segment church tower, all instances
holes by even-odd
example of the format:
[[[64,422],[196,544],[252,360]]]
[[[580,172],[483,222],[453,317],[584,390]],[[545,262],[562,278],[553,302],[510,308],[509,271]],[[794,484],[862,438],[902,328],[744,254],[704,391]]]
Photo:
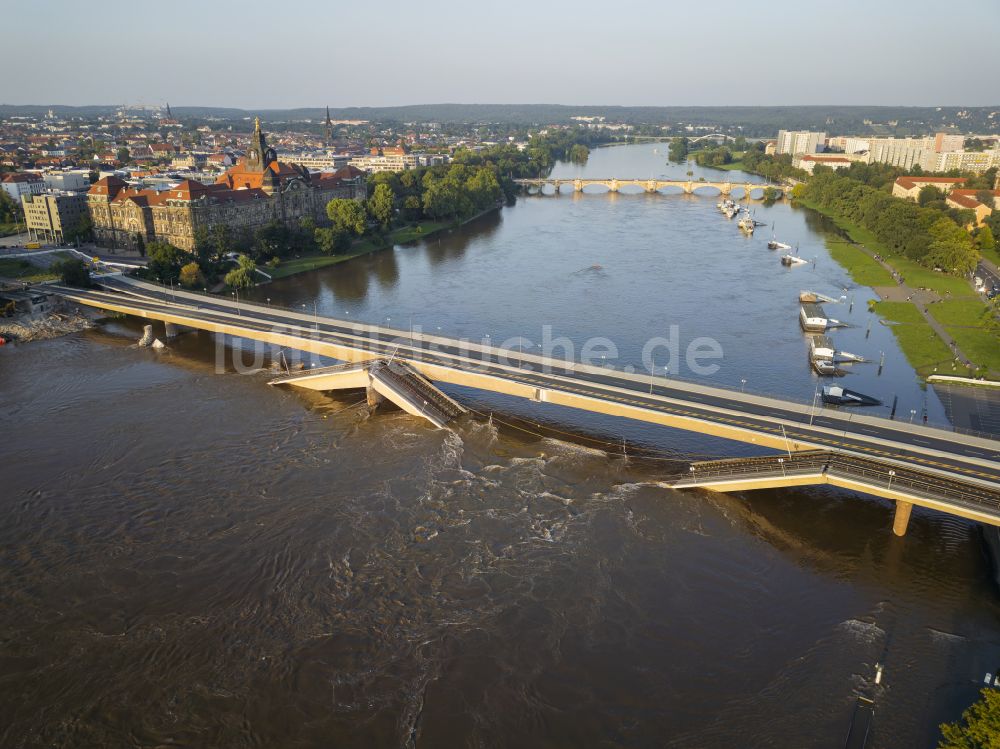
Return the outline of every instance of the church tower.
[[[328,148],[332,147],[333,141],[333,128],[328,105],[326,108],[325,131],[325,146]]]
[[[276,155],[275,151],[267,146],[264,135],[261,130],[259,117],[255,117],[254,131],[251,137],[246,156],[246,170],[253,172],[263,172],[271,162],[276,161]]]

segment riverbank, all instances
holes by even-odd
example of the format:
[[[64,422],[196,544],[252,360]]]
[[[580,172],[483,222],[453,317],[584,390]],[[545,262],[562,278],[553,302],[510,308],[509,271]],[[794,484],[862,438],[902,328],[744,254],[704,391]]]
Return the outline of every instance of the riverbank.
[[[367,237],[356,241],[346,253],[332,255],[327,255],[319,253],[283,260],[276,268],[267,270],[274,280],[281,279],[348,261],[366,254],[429,238],[439,233],[460,227],[492,212],[501,210],[501,206],[495,206],[478,213],[464,220],[455,222],[445,222],[425,221],[415,225],[407,225],[396,229],[381,237]]]
[[[986,326],[990,310],[965,279],[926,268],[907,258],[894,253],[868,231],[830,210],[800,197],[794,199],[794,204],[813,210],[827,217],[840,231],[846,239],[826,242],[832,257],[845,268],[856,283],[873,288],[881,296],[874,309],[892,324],[892,330],[911,365],[923,377],[939,372],[1000,379],[1000,337]],[[903,289],[903,301],[893,301],[897,289]]]
[[[7,319],[0,319],[0,337],[10,342],[23,343],[51,339],[78,332],[94,327],[94,322],[81,312],[63,310],[36,317],[25,316]]]

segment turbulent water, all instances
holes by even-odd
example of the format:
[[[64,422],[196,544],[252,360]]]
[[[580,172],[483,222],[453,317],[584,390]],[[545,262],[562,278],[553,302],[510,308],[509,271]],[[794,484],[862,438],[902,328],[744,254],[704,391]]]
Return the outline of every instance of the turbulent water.
[[[664,461],[623,457],[585,446],[594,436],[658,454],[739,452],[741,448],[664,429],[633,426],[464,391],[452,393],[495,419],[467,418],[440,432],[397,411],[367,413],[360,394],[309,395],[266,387],[266,373],[243,375],[216,369],[217,343],[204,333],[181,336],[162,354],[133,347],[139,324],[120,320],[70,337],[0,350],[0,410],[5,428],[0,506],[0,747],[361,747],[826,747],[843,745],[857,693],[876,697],[871,747],[933,747],[938,722],[954,718],[975,696],[977,683],[1000,666],[1000,612],[975,530],[961,520],[916,511],[905,540],[891,537],[891,506],[831,489],[787,490],[732,496],[660,488]],[[379,317],[471,337],[525,335],[547,323],[576,342],[600,334],[616,341],[624,360],[635,362],[648,328],[678,322],[685,337],[716,334],[727,354],[714,381],[809,397],[814,389],[788,293],[801,285],[756,238],[748,242],[715,210],[713,197],[569,195],[522,200],[516,208],[425,246],[402,248],[260,290],[260,295],[378,322]],[[882,379],[871,368],[852,377],[917,404],[923,397],[887,331],[875,328],[868,340],[859,316],[852,345],[888,351]],[[780,205],[768,210],[820,259],[803,287],[847,285],[803,215]],[[597,152],[587,170],[615,167],[621,178],[636,158],[666,166],[646,146]],[[882,686],[871,686],[875,662],[886,664]],[[862,314],[866,290],[853,290]]]

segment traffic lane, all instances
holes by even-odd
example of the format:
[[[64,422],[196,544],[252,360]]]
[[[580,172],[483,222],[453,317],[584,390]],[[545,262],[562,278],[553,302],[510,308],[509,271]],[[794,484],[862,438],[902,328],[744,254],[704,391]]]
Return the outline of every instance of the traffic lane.
[[[944,438],[918,434],[888,425],[851,425],[850,416],[838,418],[826,413],[810,415],[793,409],[782,409],[778,406],[733,400],[730,393],[710,394],[692,392],[685,389],[661,383],[655,387],[655,394],[689,402],[699,402],[709,406],[785,420],[803,425],[811,420],[816,425],[851,433],[866,432],[871,436],[947,452],[959,452],[964,455],[989,459],[1000,459],[1000,455],[984,455],[980,449],[952,443]],[[394,340],[398,343],[400,339],[408,341],[407,349],[414,352],[440,351],[451,355],[469,357],[493,364],[500,364],[501,357],[512,365],[524,364],[529,367],[535,366],[533,361],[521,359],[512,351],[503,354],[471,352],[460,346],[431,344],[431,348],[400,331],[400,336]],[[614,371],[604,375],[577,371],[569,368],[551,367],[551,372],[556,375],[586,380],[641,393],[642,389],[633,381],[619,377]],[[255,307],[253,311],[255,317],[279,324],[290,320],[301,327],[307,322],[291,315],[298,314],[279,308]],[[362,330],[348,322],[321,318],[316,324],[318,330],[366,337],[372,340],[381,340],[368,335]],[[233,314],[234,306],[230,301],[205,297],[199,307],[213,309],[221,313]],[[165,301],[174,303],[172,294],[162,289],[143,289]],[[130,288],[128,284],[120,283],[118,285]]]
[[[898,450],[893,453],[854,441],[844,442],[812,429],[802,429],[806,416],[800,413],[712,397],[703,394],[704,405],[736,411],[746,427],[779,435],[780,429],[773,426],[772,420],[776,418],[799,423],[798,431],[785,430],[786,436],[839,447],[847,446],[889,457],[904,452],[918,462],[951,467],[952,463],[926,460],[920,452]],[[581,373],[567,368],[555,373],[533,373],[531,385],[566,390],[567,384],[559,380],[560,376],[628,390],[636,405],[654,410],[678,412],[676,408],[666,408],[661,401],[643,396],[643,391],[634,389],[634,383],[617,377],[612,373],[606,376],[590,373]],[[310,337],[337,335],[339,345],[357,347],[381,355],[391,354],[397,343],[363,335],[356,328],[324,320],[314,329],[307,328],[303,320],[294,319],[295,328],[305,328]],[[412,339],[406,348],[414,355],[408,357],[465,369],[470,365],[463,361],[450,361],[451,357],[462,358],[470,353],[457,346],[437,346],[433,349],[418,347]],[[233,305],[215,303],[194,307],[174,302],[163,292],[157,295],[163,303],[162,311],[180,311],[178,307],[197,316],[207,317],[208,310],[225,317],[214,321],[233,323]],[[720,423],[734,420],[728,416],[696,409],[687,391],[661,387],[656,394],[681,400],[695,408],[687,414],[707,421]],[[289,316],[277,310],[275,314],[258,314],[261,310],[254,310],[255,314],[239,322],[247,327],[268,331],[265,321],[280,327],[288,327]],[[505,354],[490,354],[476,360],[475,365],[489,368],[491,373],[511,379],[518,379],[501,367],[500,358],[519,360]],[[954,454],[958,446],[948,441],[922,439],[923,447]],[[889,429],[876,429],[871,436],[900,443],[899,437],[912,438],[912,434]],[[841,431],[844,425],[828,419],[814,426]],[[604,399],[628,400],[596,389],[589,394]],[[303,330],[288,330],[292,335],[303,336]],[[344,334],[352,336],[349,340],[338,339]],[[976,475],[988,475],[977,468]],[[530,370],[521,369],[522,377]],[[864,437],[848,431],[854,437]]]
[[[738,415],[727,415],[686,406],[674,407],[658,401],[641,398],[629,398],[597,389],[589,391],[585,388],[572,388],[574,392],[606,400],[613,400],[659,412],[674,414],[713,423],[759,431],[779,437],[787,437],[789,441],[800,440],[840,450],[849,450],[883,458],[904,459],[921,465],[992,481],[1000,481],[1000,466],[994,468],[965,463],[960,457],[928,457],[923,451],[910,449],[905,446],[893,447],[851,440],[850,435],[843,437],[820,432],[786,428],[784,432],[771,419]],[[520,379],[527,384],[565,390],[565,387],[552,386],[543,379],[510,377],[510,379]]]

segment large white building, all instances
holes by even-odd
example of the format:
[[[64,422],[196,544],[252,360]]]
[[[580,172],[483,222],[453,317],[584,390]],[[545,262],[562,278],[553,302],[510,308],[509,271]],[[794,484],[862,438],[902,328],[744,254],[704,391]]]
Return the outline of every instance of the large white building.
[[[822,150],[826,140],[826,134],[822,132],[779,130],[775,151],[779,154],[803,154],[816,153]]]
[[[334,154],[322,152],[316,153],[289,153],[279,154],[279,158],[287,161],[291,163],[296,163],[310,170],[336,170],[348,165],[351,158],[348,154]]]
[[[925,171],[938,172],[946,172],[955,169],[980,173],[984,172],[993,167],[1000,167],[1000,150],[995,149],[991,151],[980,152],[962,151],[952,151],[940,153],[926,152],[921,156],[920,165]]]
[[[351,159],[349,165],[368,173],[372,173],[388,171],[402,171],[416,168],[418,164],[418,159],[416,155],[400,153],[387,154],[358,157]]]
[[[43,172],[41,175],[47,190],[62,191],[84,191],[88,189],[90,185],[89,174],[87,170],[63,170],[59,171]]]
[[[964,136],[939,133],[932,137],[918,138],[871,138],[867,161],[871,163],[884,163],[907,169],[917,166],[928,172],[942,172],[957,169],[964,171],[983,172],[994,166],[1000,166],[1000,150],[977,152],[959,150],[964,146]]]
[[[23,172],[19,173],[15,172],[3,175],[0,186],[11,198],[15,203],[20,204],[22,195],[35,195],[43,193],[46,188],[44,180],[40,174]]]

